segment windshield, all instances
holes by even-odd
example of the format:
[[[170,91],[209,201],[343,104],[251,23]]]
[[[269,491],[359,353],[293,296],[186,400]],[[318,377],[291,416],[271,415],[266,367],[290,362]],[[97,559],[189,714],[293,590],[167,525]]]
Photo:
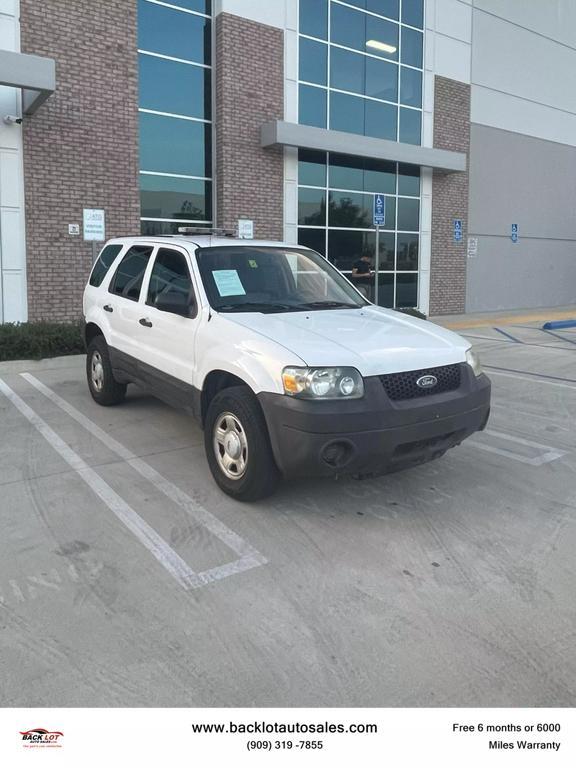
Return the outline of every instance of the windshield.
[[[261,247],[254,245],[241,246],[227,246],[198,249],[196,255],[202,280],[211,306],[220,312],[286,312],[360,308],[368,304],[338,271],[334,268],[320,255],[312,251],[280,247]]]

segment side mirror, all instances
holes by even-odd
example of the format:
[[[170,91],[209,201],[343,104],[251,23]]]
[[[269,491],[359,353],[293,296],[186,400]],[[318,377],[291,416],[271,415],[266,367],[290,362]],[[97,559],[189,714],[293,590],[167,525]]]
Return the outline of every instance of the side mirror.
[[[154,305],[156,309],[185,317],[190,317],[192,305],[189,299],[183,293],[173,292],[163,293],[157,295],[154,302]]]

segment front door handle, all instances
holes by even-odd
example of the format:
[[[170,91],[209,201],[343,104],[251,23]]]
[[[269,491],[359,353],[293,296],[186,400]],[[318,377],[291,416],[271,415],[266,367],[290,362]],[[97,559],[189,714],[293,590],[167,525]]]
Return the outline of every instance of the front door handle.
[[[139,323],[143,326],[148,327],[152,327],[153,325],[153,323],[149,320],[145,318],[141,318],[139,321]]]
[[[107,304],[103,306],[104,311],[112,313],[113,312],[113,308],[111,305]]]

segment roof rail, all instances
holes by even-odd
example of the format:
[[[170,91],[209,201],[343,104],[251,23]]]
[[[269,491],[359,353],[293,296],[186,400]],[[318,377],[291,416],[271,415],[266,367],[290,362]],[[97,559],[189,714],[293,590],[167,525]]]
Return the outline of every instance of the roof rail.
[[[178,234],[187,236],[190,235],[213,235],[223,237],[236,237],[236,233],[231,230],[223,229],[225,228],[209,227],[195,227],[183,226],[178,228]]]

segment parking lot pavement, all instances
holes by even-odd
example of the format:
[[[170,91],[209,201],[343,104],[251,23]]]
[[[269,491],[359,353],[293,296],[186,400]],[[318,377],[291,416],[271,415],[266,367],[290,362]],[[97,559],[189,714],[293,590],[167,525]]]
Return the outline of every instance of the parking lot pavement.
[[[284,487],[272,499],[256,504],[238,504],[222,494],[209,476],[200,432],[191,419],[133,388],[124,405],[104,410],[91,401],[84,381],[83,360],[72,358],[62,365],[0,367],[0,690],[6,706],[574,706],[576,685],[576,522],[576,331],[547,334],[529,324],[467,329],[493,381],[493,408],[489,428],[435,462],[400,474],[369,480],[309,481]]]

